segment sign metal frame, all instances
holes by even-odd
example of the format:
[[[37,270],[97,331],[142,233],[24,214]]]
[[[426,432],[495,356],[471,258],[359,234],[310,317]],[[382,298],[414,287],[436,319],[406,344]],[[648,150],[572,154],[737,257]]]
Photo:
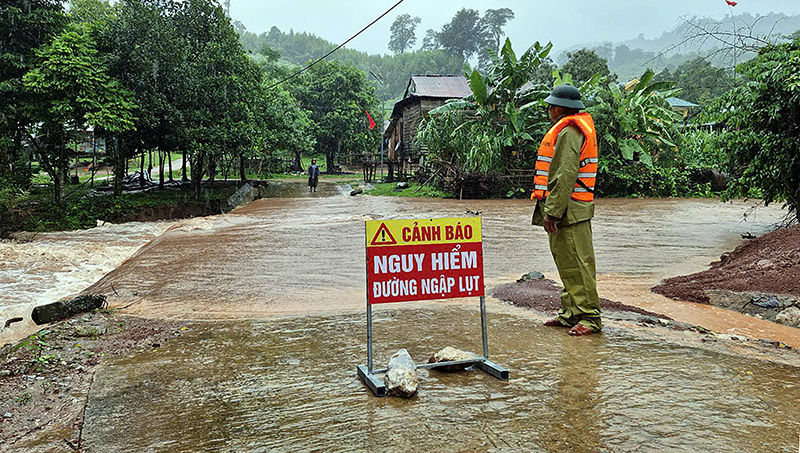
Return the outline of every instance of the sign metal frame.
[[[367,346],[367,365],[357,365],[357,375],[369,388],[375,396],[382,397],[387,395],[387,389],[382,379],[378,378],[378,375],[387,373],[388,369],[373,369],[373,348],[372,303],[370,303],[369,282],[369,267],[370,262],[368,250],[370,239],[368,234],[369,230],[365,221],[365,236],[367,243],[365,248],[366,274],[367,286],[366,290]],[[489,360],[489,353],[486,310],[485,305],[485,296],[481,290],[480,301],[481,329],[482,343],[482,355],[474,359],[457,361],[449,361],[426,364],[417,364],[416,369],[427,369],[453,365],[461,365],[470,364],[500,380],[507,381],[510,377],[507,369]],[[440,220],[477,220],[482,230],[482,218],[462,218],[460,219],[424,219],[429,221]],[[385,223],[381,223],[375,238],[380,230],[386,228]],[[483,269],[481,260],[481,284],[483,284]],[[404,219],[412,222],[416,219]],[[479,240],[482,244],[482,236]]]

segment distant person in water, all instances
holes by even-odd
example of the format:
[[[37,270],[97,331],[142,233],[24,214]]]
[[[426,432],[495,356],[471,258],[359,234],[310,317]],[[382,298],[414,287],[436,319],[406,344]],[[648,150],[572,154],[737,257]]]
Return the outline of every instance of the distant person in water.
[[[318,166],[316,163],[316,159],[312,159],[311,164],[308,168],[309,179],[308,180],[309,189],[309,193],[316,192],[317,185],[320,171]]]

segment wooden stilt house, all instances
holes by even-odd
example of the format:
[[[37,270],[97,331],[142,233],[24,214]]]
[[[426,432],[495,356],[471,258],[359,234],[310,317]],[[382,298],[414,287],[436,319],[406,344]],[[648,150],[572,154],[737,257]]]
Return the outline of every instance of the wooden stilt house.
[[[467,80],[464,76],[442,75],[412,75],[405,91],[403,98],[394,105],[389,125],[384,132],[384,138],[388,140],[387,155],[389,166],[389,178],[404,179],[413,174],[424,161],[425,152],[416,141],[417,129],[425,115],[431,110],[444,104],[449,99],[462,98],[472,93]]]

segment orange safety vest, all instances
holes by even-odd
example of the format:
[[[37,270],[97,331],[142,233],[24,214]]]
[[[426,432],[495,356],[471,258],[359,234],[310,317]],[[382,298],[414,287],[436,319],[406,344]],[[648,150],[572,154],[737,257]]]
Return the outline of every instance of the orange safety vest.
[[[530,199],[545,199],[549,194],[547,185],[550,165],[555,151],[555,143],[559,133],[567,126],[572,125],[580,129],[585,138],[584,143],[580,151],[580,164],[578,178],[575,184],[571,198],[578,201],[589,202],[593,201],[598,161],[598,150],[595,126],[591,116],[586,111],[577,114],[564,117],[555,124],[551,128],[545,136],[539,148],[537,160],[535,166],[534,189]]]

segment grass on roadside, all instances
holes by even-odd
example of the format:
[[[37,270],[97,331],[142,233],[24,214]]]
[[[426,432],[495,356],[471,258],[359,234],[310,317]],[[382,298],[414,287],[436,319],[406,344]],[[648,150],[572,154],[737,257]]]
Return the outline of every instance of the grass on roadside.
[[[413,182],[409,182],[408,188],[404,189],[397,189],[397,183],[393,182],[391,183],[378,183],[374,184],[374,189],[367,190],[363,193],[370,195],[385,196],[414,197],[433,198],[452,198],[452,195],[445,192],[430,185],[425,185],[421,189],[419,183]]]

